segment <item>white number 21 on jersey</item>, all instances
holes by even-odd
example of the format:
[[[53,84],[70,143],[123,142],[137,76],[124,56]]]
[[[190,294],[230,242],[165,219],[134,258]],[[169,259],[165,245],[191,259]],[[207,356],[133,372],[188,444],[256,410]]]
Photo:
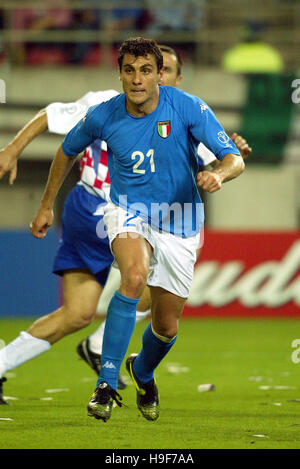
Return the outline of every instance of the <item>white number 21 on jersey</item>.
[[[135,163],[133,167],[133,171],[134,173],[145,174],[146,170],[144,169],[138,169],[144,160],[144,154],[140,151],[136,151],[132,153],[131,158],[133,161],[137,158],[139,158],[137,162]],[[150,149],[146,155],[146,156],[150,158],[150,168],[151,172],[155,172],[154,155],[154,150]]]

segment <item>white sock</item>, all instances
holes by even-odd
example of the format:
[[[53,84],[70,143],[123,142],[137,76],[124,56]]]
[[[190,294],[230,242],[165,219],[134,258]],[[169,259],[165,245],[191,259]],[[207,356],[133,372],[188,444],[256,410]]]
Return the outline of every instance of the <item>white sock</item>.
[[[89,341],[89,347],[92,352],[101,355],[102,351],[103,339],[105,325],[106,321],[103,321],[96,331],[88,337]]]
[[[103,339],[105,325],[106,321],[103,321],[96,331],[92,334],[89,337],[89,346],[91,351],[96,354],[101,355],[102,351]],[[140,322],[142,320],[148,316],[150,312],[150,309],[144,312],[137,311],[136,314],[136,323]]]
[[[2,377],[4,373],[15,368],[28,361],[36,357],[46,351],[50,349],[51,345],[48,341],[41,339],[36,338],[32,336],[26,332],[21,332],[19,336],[14,340],[0,350],[0,377]]]
[[[151,310],[152,309],[149,309],[144,312],[138,311],[136,313],[136,323],[137,323],[144,319],[150,314]]]

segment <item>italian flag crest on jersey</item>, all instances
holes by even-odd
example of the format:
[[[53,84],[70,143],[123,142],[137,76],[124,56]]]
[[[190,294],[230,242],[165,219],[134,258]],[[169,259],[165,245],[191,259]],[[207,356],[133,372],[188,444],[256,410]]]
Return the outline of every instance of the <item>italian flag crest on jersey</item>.
[[[158,122],[157,125],[158,134],[163,138],[167,138],[170,134],[171,129],[171,125],[170,121],[166,121],[162,122]]]

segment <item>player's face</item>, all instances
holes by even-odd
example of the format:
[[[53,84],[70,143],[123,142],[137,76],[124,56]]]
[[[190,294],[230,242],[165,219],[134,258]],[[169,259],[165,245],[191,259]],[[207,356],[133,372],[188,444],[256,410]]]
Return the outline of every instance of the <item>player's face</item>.
[[[164,71],[160,84],[163,85],[178,87],[182,79],[182,75],[178,75],[177,63],[177,59],[175,55],[166,52],[162,52],[163,57]]]
[[[122,82],[124,92],[126,95],[127,105],[136,106],[142,106],[146,104],[151,107],[151,104],[158,100],[159,92],[158,86],[163,72],[158,72],[157,66],[155,58],[152,54],[149,54],[145,57],[140,56],[136,57],[130,54],[125,54],[123,59],[122,68],[120,74],[120,78]]]

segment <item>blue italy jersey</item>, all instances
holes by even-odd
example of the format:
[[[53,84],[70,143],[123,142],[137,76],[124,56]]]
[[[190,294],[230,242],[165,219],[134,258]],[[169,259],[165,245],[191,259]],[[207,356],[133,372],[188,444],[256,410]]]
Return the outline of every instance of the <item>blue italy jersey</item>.
[[[151,113],[143,117],[134,117],[127,112],[125,95],[121,94],[99,105],[91,107],[84,118],[67,134],[62,145],[64,153],[69,156],[77,155],[97,138],[106,141],[108,148],[108,163],[111,182],[110,199],[116,204],[121,206],[134,215],[138,214],[155,229],[166,231],[182,237],[192,236],[199,232],[204,222],[204,213],[195,178],[198,171],[197,146],[202,141],[220,160],[228,153],[241,154],[229,138],[209,107],[199,98],[172,87],[162,86],[159,89],[159,100],[157,108]]]

